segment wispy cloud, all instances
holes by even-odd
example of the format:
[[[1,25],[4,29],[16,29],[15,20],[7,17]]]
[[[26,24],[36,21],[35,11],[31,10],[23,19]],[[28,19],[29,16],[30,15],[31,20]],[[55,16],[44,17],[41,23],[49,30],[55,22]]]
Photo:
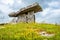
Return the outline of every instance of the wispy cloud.
[[[6,5],[11,5],[12,6],[14,2],[14,0],[1,0],[1,4],[2,3]]]
[[[59,8],[60,2],[58,1],[54,1],[47,4],[49,5],[47,6],[55,8]]]
[[[17,10],[13,9],[14,7],[18,8],[16,6],[20,7],[23,3],[22,4],[22,0],[0,0],[0,23],[9,21],[13,18],[9,18],[8,15],[10,13]],[[3,20],[3,21],[2,22],[2,20]]]
[[[54,23],[60,23],[59,19],[60,21],[59,17],[60,19],[60,6],[59,8],[60,2],[58,1],[51,1],[51,2],[44,4],[49,6],[47,8],[43,9],[43,13],[42,11],[40,15],[42,16],[40,18],[39,16],[36,20],[37,22],[41,22]]]

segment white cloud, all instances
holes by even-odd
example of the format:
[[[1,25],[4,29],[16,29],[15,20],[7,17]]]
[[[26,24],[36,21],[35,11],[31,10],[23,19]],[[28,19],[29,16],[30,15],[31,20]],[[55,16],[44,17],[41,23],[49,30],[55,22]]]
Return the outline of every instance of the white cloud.
[[[22,5],[22,0],[2,0],[0,1],[0,11],[2,11],[5,14],[5,13],[9,13],[11,12],[14,11],[12,8],[10,8],[10,6],[16,7],[15,6],[13,6],[13,4],[16,4],[16,6],[20,4]],[[15,2],[15,1],[17,1]],[[18,2],[16,3],[16,2]],[[15,11],[17,11],[15,10]],[[18,3],[18,4],[17,4]]]
[[[40,23],[39,22],[47,22],[48,23],[48,22],[50,23],[51,22],[52,23],[58,22],[60,20],[60,9],[50,9],[50,8],[45,9],[49,11],[43,11],[41,14],[43,15],[41,17],[39,17],[36,19],[36,22]],[[52,20],[50,21],[50,20]],[[48,9],[49,9],[49,10]]]
[[[0,0],[0,10],[2,13],[0,13],[1,15],[0,15],[0,23],[2,23],[2,22],[8,22],[8,21],[11,21],[12,18],[9,18],[8,15],[9,13],[17,10],[13,10],[13,8],[11,8],[16,6],[21,6],[23,3],[22,3],[22,0]],[[4,16],[4,19],[3,16]],[[2,19],[3,18],[3,19]],[[2,21],[3,20],[3,21]]]
[[[51,9],[52,8],[47,8],[45,9],[41,12],[42,16],[46,16]]]
[[[47,4],[49,5],[47,6],[52,7],[59,7],[60,3],[59,1],[53,1]]]
[[[52,10],[49,11],[51,12],[47,12],[51,14],[47,17],[45,19],[56,18],[56,17],[60,17],[60,9],[54,9]],[[51,19],[51,20],[52,20],[53,19]]]
[[[13,5],[14,1],[15,0],[1,0],[2,3],[6,5],[9,5],[7,4],[12,5]]]
[[[60,21],[60,9],[56,9],[53,7],[60,8],[60,4],[57,0],[57,2],[52,1],[54,2],[52,2],[45,4],[49,6],[42,11],[44,12],[41,12],[41,17],[38,17],[36,20],[36,22],[40,23],[38,22],[44,22],[51,23],[60,22],[59,19]]]
[[[17,0],[17,3],[21,4],[22,2],[22,0]]]
[[[8,7],[10,6],[0,4],[0,9],[5,15],[5,13],[8,14],[8,13],[14,11],[10,8]]]

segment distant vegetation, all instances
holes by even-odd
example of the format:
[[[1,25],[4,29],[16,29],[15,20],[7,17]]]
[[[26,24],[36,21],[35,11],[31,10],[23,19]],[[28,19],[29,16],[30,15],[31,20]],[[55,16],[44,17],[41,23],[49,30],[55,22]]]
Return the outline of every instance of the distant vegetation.
[[[60,25],[49,24],[41,23],[42,24],[34,23],[27,23],[29,24],[25,23],[19,23],[15,24],[7,24],[3,26],[0,26],[0,40],[60,40]],[[48,36],[41,36],[39,33],[43,31],[45,31],[50,34],[54,34],[55,35],[50,37]]]

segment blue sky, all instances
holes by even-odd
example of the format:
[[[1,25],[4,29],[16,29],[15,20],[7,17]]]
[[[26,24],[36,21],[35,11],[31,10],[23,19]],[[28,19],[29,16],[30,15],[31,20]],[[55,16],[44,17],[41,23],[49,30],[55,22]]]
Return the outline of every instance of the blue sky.
[[[0,23],[4,23],[9,22],[13,19],[9,17],[8,14],[15,11],[19,10],[19,9],[27,6],[36,2],[39,3],[40,7],[41,6],[43,10],[42,12],[39,12],[35,14],[36,16],[36,22],[41,23],[41,22],[50,23],[60,23],[60,0],[0,0]]]

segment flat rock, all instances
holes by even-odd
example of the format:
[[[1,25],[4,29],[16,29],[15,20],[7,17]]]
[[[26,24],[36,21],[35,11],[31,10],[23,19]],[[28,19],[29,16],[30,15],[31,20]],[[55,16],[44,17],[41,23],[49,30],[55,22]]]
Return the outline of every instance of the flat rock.
[[[45,31],[43,31],[41,32],[38,33],[42,36],[49,37],[51,37],[55,35],[52,33],[50,34]]]

